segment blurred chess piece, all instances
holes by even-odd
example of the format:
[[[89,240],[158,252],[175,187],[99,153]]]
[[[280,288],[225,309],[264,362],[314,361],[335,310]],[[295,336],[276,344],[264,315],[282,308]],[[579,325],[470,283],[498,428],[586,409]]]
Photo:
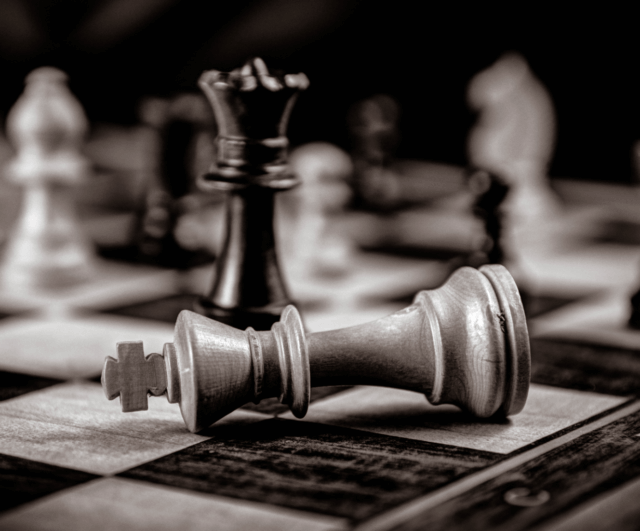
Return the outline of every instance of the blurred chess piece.
[[[89,162],[82,154],[83,141],[89,126],[82,107],[68,89],[66,73],[51,67],[44,67],[35,70],[27,76],[25,90],[12,109],[7,119],[7,133],[17,153],[7,168],[7,177],[24,188],[24,199],[19,217],[9,237],[4,253],[2,276],[4,285],[31,288],[52,288],[75,284],[88,279],[93,271],[94,250],[84,233],[76,215],[73,189],[83,182],[89,171]]]
[[[629,299],[630,307],[630,311],[628,323],[629,327],[640,331],[640,287],[638,287]],[[640,184],[640,141],[636,141],[632,148],[632,162],[635,172],[634,177],[635,185]],[[640,282],[637,282],[635,286],[640,286]]]
[[[285,268],[291,276],[297,278],[312,278],[316,276],[329,276],[344,275],[347,271],[356,247],[340,224],[341,217],[353,196],[349,183],[353,170],[353,165],[348,154],[341,149],[329,143],[317,142],[300,146],[291,152],[289,159],[291,171],[301,179],[301,185],[291,190],[286,196],[289,213],[283,226],[283,253],[286,258]]]
[[[632,166],[634,171],[633,178],[633,182],[636,186],[640,184],[640,139],[634,142],[632,149]]]
[[[630,297],[630,311],[628,323],[629,327],[640,331],[640,288]]]
[[[510,192],[510,186],[501,178],[482,169],[471,169],[468,173],[467,181],[469,190],[474,198],[473,207],[473,213],[482,223],[484,227],[483,234],[474,251],[466,259],[467,266],[478,267],[488,264],[500,264],[506,267],[515,280],[525,311],[529,311],[534,303],[534,284],[530,275],[524,266],[521,256],[514,251],[513,245],[505,245],[504,229],[505,217],[504,203]]]
[[[468,88],[468,103],[478,114],[478,119],[469,136],[468,149],[470,164],[474,167],[482,169],[503,179],[510,189],[505,205],[508,227],[516,240],[534,234],[541,226],[559,212],[560,207],[558,199],[549,187],[547,173],[555,143],[555,117],[552,101],[546,89],[533,74],[524,58],[515,52],[503,56],[494,64],[474,77]]]
[[[198,168],[198,156],[202,154],[199,148],[210,143],[198,141],[207,134],[212,139],[213,117],[203,96],[195,94],[182,94],[169,100],[155,98],[146,100],[141,107],[142,121],[155,130],[158,138],[157,168],[145,194],[145,203],[140,214],[135,239],[138,260],[164,267],[185,269],[212,261],[213,257],[206,249],[206,238],[195,218],[202,205],[201,194],[196,193],[195,178],[200,172]],[[205,166],[211,165],[213,153]]]
[[[348,125],[353,144],[354,175],[353,180],[354,196],[354,206],[365,209],[382,210],[392,209],[399,200],[401,186],[397,175],[391,166],[400,137],[398,126],[400,107],[392,97],[385,95],[377,95],[352,105],[348,115]]]
[[[469,258],[469,265],[476,267],[486,264],[504,264],[507,260],[502,240],[503,226],[503,203],[509,192],[509,187],[502,179],[484,170],[473,169],[468,172],[467,182],[469,189],[474,199],[473,204],[473,212],[476,217],[481,220],[484,227],[484,234],[476,249]]]

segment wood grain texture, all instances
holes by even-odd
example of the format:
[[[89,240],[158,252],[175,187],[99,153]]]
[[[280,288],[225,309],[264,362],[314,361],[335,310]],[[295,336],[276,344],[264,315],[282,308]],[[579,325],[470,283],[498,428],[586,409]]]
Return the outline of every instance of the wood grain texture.
[[[123,415],[117,404],[107,401],[100,386],[92,383],[75,381],[53,386],[0,402],[0,453],[98,474],[113,474],[202,441],[203,437],[189,433],[184,428],[178,411],[165,400],[156,400],[151,403],[148,411]],[[220,422],[255,422],[266,418],[257,412],[239,411]]]
[[[76,531],[121,531],[179,531],[244,531],[253,529],[263,531],[346,531],[349,527],[344,519],[287,509],[197,493],[121,478],[102,478],[30,504],[0,516],[0,529],[8,531],[49,531],[53,530]]]
[[[605,531],[609,530],[622,531],[637,531],[640,520],[640,478],[636,478],[619,487],[575,508],[574,510],[562,515],[545,525],[538,527],[535,531]]]
[[[578,301],[582,297],[576,296],[545,295],[537,294],[525,293],[521,291],[522,300],[527,318],[532,318],[557,309],[567,305]],[[406,294],[391,298],[387,300],[383,298],[381,300],[386,302],[390,301],[395,302],[401,302],[407,304],[411,303],[414,296],[413,293],[409,294]],[[370,300],[377,301],[376,297]]]
[[[204,492],[359,520],[375,514],[444,485],[473,471],[485,467],[501,458],[496,454],[396,438],[310,423],[274,419],[243,427],[218,428],[212,439],[125,472],[121,476]]]
[[[640,350],[636,350],[560,339],[531,338],[532,358],[532,382],[579,390],[584,390],[623,396],[640,393]]]
[[[490,529],[515,531],[532,527],[593,498],[628,481],[640,476],[640,411],[628,416],[578,438],[503,474],[449,501],[394,528],[398,530],[472,530]]]
[[[117,344],[118,360],[108,357],[105,361],[102,378],[103,387],[106,397],[111,400],[119,396],[123,412],[130,412],[148,409],[147,393],[157,396],[163,394],[167,389],[167,375],[165,367],[165,360],[160,354],[154,353],[145,356],[142,342],[121,342]]]
[[[487,419],[478,419],[453,406],[433,406],[420,394],[407,391],[380,387],[361,387],[332,396],[311,405],[304,421],[335,425],[392,436],[506,454],[518,451],[565,430],[570,430],[589,419],[618,407],[627,402],[624,398],[593,393],[572,391],[548,386],[532,385],[526,406],[520,414],[506,419],[498,417]]]
[[[0,454],[0,512],[50,494],[91,480],[99,476],[83,472],[59,467],[23,458]]]

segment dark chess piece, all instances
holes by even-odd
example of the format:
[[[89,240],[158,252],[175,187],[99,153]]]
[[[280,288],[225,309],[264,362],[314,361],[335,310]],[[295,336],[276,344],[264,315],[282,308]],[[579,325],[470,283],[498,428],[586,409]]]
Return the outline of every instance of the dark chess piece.
[[[166,343],[162,354],[151,354],[145,358],[142,342],[118,343],[118,360],[106,357],[102,378],[103,388],[108,399],[120,396],[123,411],[147,410],[147,395],[166,395],[170,403],[178,402],[188,429],[196,433],[248,402],[279,396],[298,419],[305,416],[309,404],[311,387],[337,385],[375,385],[406,389],[423,393],[432,404],[454,404],[478,417],[517,414],[524,406],[528,393],[530,369],[530,347],[524,311],[513,279],[502,265],[486,265],[477,270],[466,266],[457,270],[441,288],[418,293],[411,306],[384,318],[360,326],[306,335],[298,311],[292,306],[286,307],[280,322],[274,324],[270,331],[257,332],[252,328],[242,331],[185,310],[177,319],[173,343]]]
[[[213,128],[213,118],[203,97],[195,94],[183,94],[163,103],[162,109],[148,109],[148,114],[157,116],[142,117],[157,129],[159,138],[159,164],[157,178],[150,183],[136,232],[135,241],[137,260],[163,267],[187,269],[213,261],[212,254],[198,245],[197,239],[188,237],[178,231],[180,221],[200,207],[198,196],[194,194],[195,182],[194,168],[195,146],[198,135]]]
[[[516,272],[511,272],[516,276],[517,284],[524,309],[528,315],[534,315],[539,309],[539,298],[532,294],[525,279],[517,273],[517,265],[503,246],[503,230],[505,214],[501,207],[510,190],[509,185],[501,178],[485,170],[476,168],[469,171],[468,176],[468,185],[475,197],[473,208],[474,214],[483,221],[486,235],[484,243],[478,251],[472,252],[466,261],[467,265],[478,267],[485,264],[496,264],[509,265],[510,269],[516,267]]]
[[[382,211],[393,209],[397,206],[400,186],[398,177],[390,167],[400,140],[398,124],[400,113],[399,104],[388,95],[377,95],[352,105],[348,115],[348,123],[352,146],[352,156],[354,164],[354,172],[352,184],[354,193],[353,206],[357,208]]]
[[[503,213],[501,207],[509,191],[509,186],[500,178],[482,169],[472,169],[468,175],[468,185],[475,197],[473,208],[474,214],[483,221],[486,234],[486,238],[478,256],[473,258],[484,264],[503,264],[505,260],[505,254],[502,243]]]
[[[640,289],[630,298],[631,310],[631,314],[628,323],[629,327],[635,329],[640,330]]]
[[[288,171],[287,162],[288,139],[285,135],[288,119],[297,94],[309,86],[305,74],[272,74],[261,59],[257,58],[246,63],[243,67],[228,73],[213,70],[202,73],[199,84],[213,107],[218,127],[218,136],[216,140],[217,162],[211,172],[203,176],[200,182],[202,189],[227,192],[227,222],[225,244],[216,265],[214,284],[210,293],[200,299],[196,306],[197,313],[239,328],[253,327],[258,330],[267,330],[277,321],[285,307],[291,303],[279,268],[273,228],[274,194],[297,184],[297,178]]]

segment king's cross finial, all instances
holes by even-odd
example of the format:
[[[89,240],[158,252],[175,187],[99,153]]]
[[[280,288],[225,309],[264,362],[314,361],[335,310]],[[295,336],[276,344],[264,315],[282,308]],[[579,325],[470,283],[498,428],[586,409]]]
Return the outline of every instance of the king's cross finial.
[[[142,341],[136,342],[121,342],[117,344],[118,360],[110,356],[106,358],[102,376],[102,385],[106,396],[110,401],[120,396],[123,413],[149,409],[147,397],[148,393],[158,396],[166,392],[167,382],[165,363],[162,355],[153,353],[145,358]]]

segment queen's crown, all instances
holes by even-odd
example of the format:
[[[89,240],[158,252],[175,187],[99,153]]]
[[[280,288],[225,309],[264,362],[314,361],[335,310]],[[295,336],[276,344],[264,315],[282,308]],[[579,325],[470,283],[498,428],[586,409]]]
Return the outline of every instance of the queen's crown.
[[[199,80],[199,84],[212,106],[218,127],[218,136],[216,140],[217,161],[212,171],[203,177],[203,182],[217,188],[231,188],[257,184],[277,188],[289,188],[296,180],[287,170],[286,162],[288,143],[286,131],[290,113],[298,93],[308,87],[309,82],[305,74],[283,74],[270,72],[263,60],[259,58],[253,58],[240,68],[227,73],[214,70],[204,71]]]

